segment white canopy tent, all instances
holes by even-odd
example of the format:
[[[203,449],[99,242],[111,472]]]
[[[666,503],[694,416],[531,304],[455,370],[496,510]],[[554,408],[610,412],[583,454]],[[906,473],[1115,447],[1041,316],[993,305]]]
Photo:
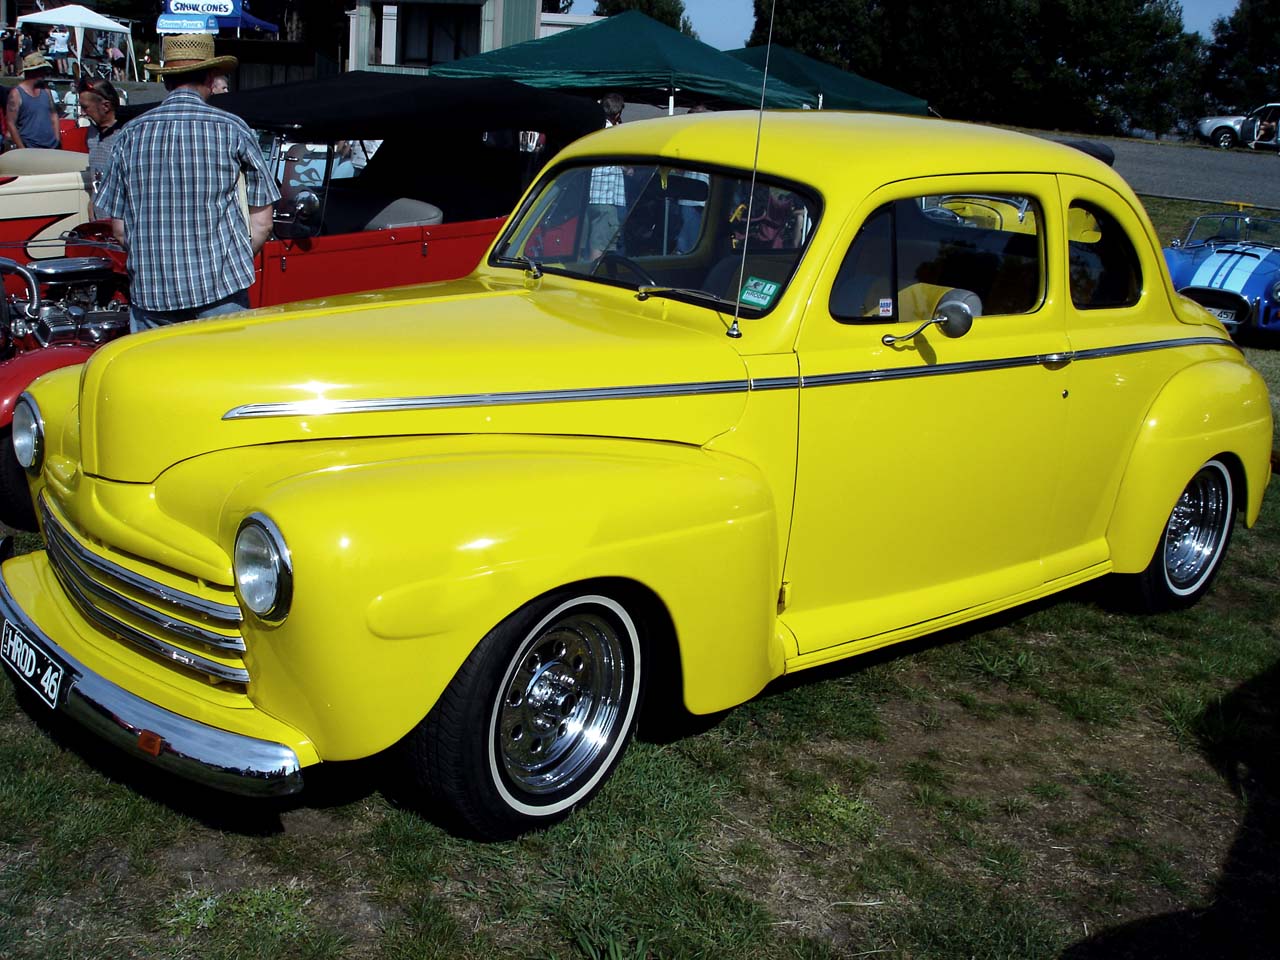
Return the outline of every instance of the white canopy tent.
[[[135,81],[139,78],[130,27],[78,4],[70,4],[41,12],[18,17],[16,23],[19,28],[26,24],[35,24],[76,28],[74,53],[77,64],[81,64],[86,29],[124,34],[127,44],[127,72],[131,67]]]

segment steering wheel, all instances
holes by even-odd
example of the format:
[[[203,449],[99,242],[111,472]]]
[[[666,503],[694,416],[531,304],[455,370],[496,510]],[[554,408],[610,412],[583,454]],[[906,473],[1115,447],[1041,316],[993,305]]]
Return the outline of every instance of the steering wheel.
[[[609,265],[608,278],[614,280],[618,279],[618,268],[622,267],[628,270],[646,286],[661,286],[640,264],[622,255],[611,252],[604,252],[595,262],[590,272],[590,276],[596,276],[600,271],[602,266]]]

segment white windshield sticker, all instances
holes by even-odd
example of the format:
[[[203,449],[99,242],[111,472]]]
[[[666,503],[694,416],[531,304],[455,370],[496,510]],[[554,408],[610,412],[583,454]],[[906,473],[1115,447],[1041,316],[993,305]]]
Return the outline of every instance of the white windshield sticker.
[[[892,298],[880,298],[878,314],[881,317],[892,317],[894,310],[894,303]]]

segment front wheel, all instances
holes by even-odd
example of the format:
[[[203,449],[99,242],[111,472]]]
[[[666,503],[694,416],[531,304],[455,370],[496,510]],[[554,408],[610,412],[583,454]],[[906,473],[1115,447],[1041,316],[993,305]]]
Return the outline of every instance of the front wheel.
[[[1232,532],[1235,513],[1234,484],[1230,471],[1221,460],[1212,459],[1201,467],[1185,488],[1171,514],[1149,565],[1138,577],[1139,596],[1146,609],[1156,611],[1185,608],[1194,604],[1207,592],[1219,568]]]
[[[558,821],[590,797],[612,773],[634,728],[645,673],[641,626],[622,602],[601,592],[561,591],[527,605],[495,627],[474,650],[426,718],[399,745],[403,779],[410,792],[406,799],[416,807],[442,803],[449,818],[487,840],[505,838]]]
[[[0,522],[15,530],[36,531],[38,526],[25,471],[18,462],[12,444],[12,425],[0,429]]]
[[[1230,128],[1221,128],[1213,133],[1212,141],[1217,148],[1226,150],[1234,147],[1236,143],[1236,135]]]

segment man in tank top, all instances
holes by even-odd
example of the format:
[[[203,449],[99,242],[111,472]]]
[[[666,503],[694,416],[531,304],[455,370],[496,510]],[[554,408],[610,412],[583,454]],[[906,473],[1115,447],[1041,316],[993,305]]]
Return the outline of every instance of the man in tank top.
[[[48,88],[52,67],[41,53],[32,53],[23,59],[23,80],[9,92],[6,107],[6,116],[10,138],[16,148],[30,147],[61,148],[61,137],[56,105]]]

